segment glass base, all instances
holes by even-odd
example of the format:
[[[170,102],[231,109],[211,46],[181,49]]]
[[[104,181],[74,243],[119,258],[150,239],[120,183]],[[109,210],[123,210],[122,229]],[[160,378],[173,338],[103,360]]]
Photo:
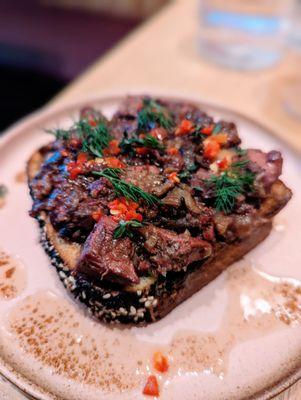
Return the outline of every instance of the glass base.
[[[248,71],[268,68],[276,64],[280,60],[281,54],[279,48],[274,51],[271,49],[264,48],[253,45],[241,44],[217,44],[213,41],[199,40],[198,47],[201,54],[207,59],[221,66],[229,68]]]

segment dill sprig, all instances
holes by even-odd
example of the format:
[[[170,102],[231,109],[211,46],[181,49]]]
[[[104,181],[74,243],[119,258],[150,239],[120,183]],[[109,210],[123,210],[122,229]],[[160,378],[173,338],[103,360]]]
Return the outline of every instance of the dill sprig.
[[[83,142],[83,151],[90,152],[98,157],[102,157],[104,148],[107,148],[111,139],[108,129],[103,121],[99,121],[95,127],[90,125],[86,120],[81,120],[76,124],[75,128]]]
[[[143,132],[148,131],[156,127],[156,123],[157,124],[167,130],[171,129],[174,124],[172,119],[170,115],[168,115],[167,110],[157,102],[151,99],[144,99],[143,103],[143,107],[138,113],[138,131]]]
[[[108,129],[103,121],[99,121],[96,126],[91,126],[84,118],[75,123],[69,130],[59,129],[51,130],[47,132],[55,135],[56,139],[67,140],[73,137],[76,137],[82,141],[82,151],[89,152],[98,157],[102,157],[104,148],[108,147],[111,138]]]
[[[212,132],[212,135],[215,135],[220,133],[222,129],[222,127],[221,123],[217,123],[214,128]]]
[[[103,177],[109,180],[113,187],[116,195],[124,197],[131,200],[135,202],[139,202],[139,200],[142,200],[149,205],[153,205],[160,202],[160,199],[153,195],[146,192],[137,186],[127,182],[121,179],[120,175],[122,175],[123,171],[122,169],[114,168],[106,168],[101,171],[94,171],[93,173],[98,176]]]
[[[121,149],[123,153],[129,153],[133,150],[133,146],[141,147],[145,147],[155,149],[162,150],[166,147],[160,141],[149,134],[148,134],[143,138],[136,137],[128,138],[124,137],[120,143],[119,146]]]
[[[234,208],[237,197],[246,193],[251,190],[254,182],[255,174],[250,171],[243,169],[248,164],[249,160],[243,160],[232,164],[231,168],[224,172],[219,175],[216,175],[205,181],[208,185],[213,187],[214,195],[214,206],[218,211],[222,211],[226,213],[230,213]]]
[[[133,219],[134,220],[126,221],[122,221],[124,220],[119,221],[119,223],[117,227],[114,231],[113,237],[115,238],[113,239],[118,239],[127,236],[131,238],[133,237],[133,229],[141,228],[143,225],[142,223],[137,220]]]
[[[142,146],[145,147],[162,150],[166,147],[159,141],[159,140],[152,136],[152,135],[149,134],[144,137],[146,138],[142,138]]]
[[[246,155],[247,154],[247,150],[245,149],[243,149],[239,147],[235,148],[235,150],[237,154],[237,155],[241,157]]]

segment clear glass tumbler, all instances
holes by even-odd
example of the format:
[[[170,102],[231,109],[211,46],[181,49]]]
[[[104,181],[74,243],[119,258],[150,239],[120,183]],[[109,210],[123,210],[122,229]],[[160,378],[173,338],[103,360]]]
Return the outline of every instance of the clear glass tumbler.
[[[200,0],[200,17],[199,48],[202,54],[210,60],[227,67],[248,70],[258,69],[271,66],[279,60],[282,54],[285,44],[285,35],[294,0]]]

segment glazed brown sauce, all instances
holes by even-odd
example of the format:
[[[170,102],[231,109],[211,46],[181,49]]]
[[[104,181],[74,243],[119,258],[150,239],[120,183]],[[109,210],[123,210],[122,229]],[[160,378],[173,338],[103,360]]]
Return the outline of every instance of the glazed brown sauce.
[[[25,271],[24,267],[20,261],[12,257],[5,252],[0,250],[0,300],[9,300],[14,298],[21,294],[24,289],[26,284],[26,280]]]
[[[142,388],[149,373],[153,372],[151,358],[158,346],[137,340],[129,329],[111,328],[83,317],[76,304],[69,302],[49,292],[41,292],[28,297],[14,308],[9,316],[6,328],[10,335],[10,340],[15,340],[17,345],[36,360],[49,367],[55,373],[78,383],[84,383],[108,391],[125,391],[135,388]],[[186,331],[178,332],[169,345],[160,348],[170,359],[170,370],[162,377],[170,379],[175,375],[188,372],[200,373],[205,372],[214,374],[222,378],[227,372],[229,354],[235,345],[250,339],[261,337],[272,331],[301,322],[301,285],[297,282],[268,276],[247,266],[233,267],[227,273],[226,286],[228,294],[228,306],[219,330],[209,334],[195,331]]]

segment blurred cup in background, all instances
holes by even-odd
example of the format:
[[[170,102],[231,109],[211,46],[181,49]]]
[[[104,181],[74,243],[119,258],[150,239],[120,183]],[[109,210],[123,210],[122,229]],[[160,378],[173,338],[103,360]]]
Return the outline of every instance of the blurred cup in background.
[[[247,70],[252,70],[269,67],[276,63],[282,56],[285,44],[285,35],[289,25],[294,0],[200,0],[200,17],[199,48],[202,54],[208,59],[226,67]]]

